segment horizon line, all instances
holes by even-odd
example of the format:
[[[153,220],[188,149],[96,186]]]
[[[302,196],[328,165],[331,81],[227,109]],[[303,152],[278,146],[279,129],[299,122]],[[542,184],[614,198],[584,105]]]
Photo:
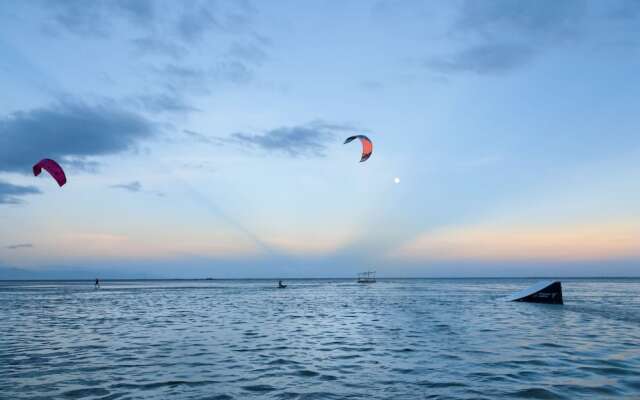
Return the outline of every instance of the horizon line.
[[[614,275],[608,276],[595,275],[591,276],[496,276],[438,277],[378,277],[375,279],[391,280],[395,279],[400,280],[416,280],[421,279],[442,280],[449,279],[453,280],[458,279],[552,279],[558,280],[565,279],[640,279],[640,275],[632,276]],[[203,278],[98,278],[101,281],[218,281],[263,280],[267,281],[276,280],[357,280],[357,277],[275,277],[271,278],[263,277],[257,278],[246,277],[240,278],[212,278],[207,277]],[[52,281],[81,282],[93,280],[97,278],[71,278],[66,279],[62,278],[24,279],[8,279],[0,278],[0,282],[13,282]]]

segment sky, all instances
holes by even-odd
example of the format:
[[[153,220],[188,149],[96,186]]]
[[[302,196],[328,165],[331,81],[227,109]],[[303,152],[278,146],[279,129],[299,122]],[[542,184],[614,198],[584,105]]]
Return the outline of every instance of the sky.
[[[0,1],[0,278],[59,277],[199,277],[232,278],[350,277],[370,268],[387,277],[543,276],[640,276],[640,2],[636,0],[586,1],[579,0],[359,1],[242,1],[82,0],[48,1]],[[60,161],[69,181],[62,189],[46,173],[34,178],[30,168],[43,157]],[[360,164],[360,143],[343,144],[346,136],[365,134],[375,143],[372,157]]]

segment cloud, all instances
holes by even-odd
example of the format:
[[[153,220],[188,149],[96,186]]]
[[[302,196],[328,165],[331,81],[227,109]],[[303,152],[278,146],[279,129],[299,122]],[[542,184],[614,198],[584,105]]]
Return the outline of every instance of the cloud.
[[[188,169],[209,172],[216,172],[218,169],[211,163],[207,161],[191,161],[187,162],[182,162],[178,165],[183,169]]]
[[[29,243],[19,243],[21,244],[10,245],[5,247],[6,249],[13,250],[21,249],[26,248],[32,248],[34,247],[33,244]]]
[[[219,81],[224,81],[239,84],[248,83],[253,77],[253,73],[245,64],[239,61],[225,61],[217,64],[213,69],[213,77]]]
[[[177,59],[186,55],[188,51],[186,47],[180,45],[169,40],[158,37],[149,36],[147,37],[142,37],[130,40],[136,51],[141,55],[157,54]]]
[[[146,25],[155,20],[157,14],[155,6],[156,8],[157,1],[153,0],[138,0],[134,1],[126,0],[105,0],[104,3],[105,7],[112,7],[115,12],[116,13],[126,18],[131,23],[135,25]],[[81,2],[86,8],[86,3]]]
[[[143,185],[138,181],[131,181],[133,182],[118,184],[108,186],[113,189],[118,189],[127,191],[131,193],[145,193],[154,195],[160,197],[165,197],[165,193],[159,191],[153,190],[143,190]]]
[[[170,93],[174,94],[179,99],[185,93],[200,95],[205,95],[210,93],[211,84],[220,83],[245,84],[252,80],[253,76],[253,71],[240,61],[224,60],[206,68],[199,68],[175,64],[168,64],[161,68],[154,68],[153,72]],[[160,101],[161,105],[169,103],[166,101]]]
[[[261,134],[245,133],[233,133],[230,141],[246,147],[257,148],[270,152],[279,152],[284,153],[292,157],[304,156],[313,157],[323,157],[328,143],[335,139],[335,133],[339,131],[352,131],[355,129],[347,125],[331,124],[320,121],[317,121],[304,125],[276,128]]]
[[[188,79],[201,86],[203,74],[213,79],[237,83],[247,82],[252,75],[246,65],[260,66],[267,58],[265,50],[270,41],[255,31],[252,26],[256,11],[248,1],[194,1],[183,2],[144,0],[133,1],[123,0],[95,0],[89,8],[82,0],[71,0],[60,2],[43,1],[34,3],[50,16],[45,23],[49,31],[62,32],[87,38],[110,38],[121,39],[133,47],[136,54],[143,56],[154,55],[170,58],[182,64],[180,72],[170,65],[165,72],[165,76],[181,75],[183,80]],[[202,43],[207,44],[207,54],[220,56],[211,68],[201,71],[189,70],[185,66],[190,53]],[[209,43],[214,39],[217,47],[223,49],[228,46],[228,51],[212,52]],[[180,88],[181,83],[173,83],[174,87]]]
[[[556,38],[574,34],[578,24],[586,14],[587,4],[585,0],[567,0],[560,2],[529,2],[523,3],[510,0],[490,0],[482,2],[471,0],[465,0],[461,5],[459,16],[454,25],[456,32],[462,34],[467,33],[480,34],[497,39],[499,35],[510,32],[530,41],[532,35],[538,35],[544,38]]]
[[[263,47],[256,43],[243,43],[235,42],[229,47],[228,55],[238,60],[258,66],[262,64],[267,60],[268,56],[266,52]]]
[[[535,53],[534,49],[525,45],[513,44],[487,44],[463,50],[445,57],[439,58],[435,58],[425,63],[426,66],[436,71],[444,73],[467,72],[472,72],[483,75],[488,74],[498,74],[505,73],[525,65],[534,57]]]
[[[102,17],[103,12],[103,8],[100,3],[96,3],[94,7],[85,7],[80,0],[71,0],[64,2],[49,2],[45,1],[41,3],[50,9],[53,16],[53,20],[57,27],[65,29],[67,32],[81,36],[87,36],[106,37],[110,31],[111,25],[108,20]]]
[[[221,38],[234,40],[227,55],[241,61],[257,64],[267,58],[263,48],[269,40],[254,31],[252,25],[256,10],[246,1],[193,1],[183,2],[143,0],[134,1],[122,0],[95,0],[89,8],[83,0],[68,0],[61,2],[41,1],[34,3],[51,16],[46,21],[49,30],[85,37],[102,38],[125,35],[130,32],[137,32],[134,37],[125,38],[141,56],[153,54],[168,57],[178,60],[182,59],[197,45],[214,36],[219,43]],[[131,29],[122,29],[122,25],[128,25]]]
[[[63,29],[69,33],[84,36],[108,37],[115,28],[114,23],[116,19],[121,18],[136,26],[143,26],[150,25],[156,18],[155,2],[150,0],[127,1],[123,0],[99,0],[92,3],[91,7],[87,7],[86,3],[81,0],[67,0],[63,2],[42,1],[38,3],[53,14],[53,21],[59,29]]]
[[[168,64],[160,68],[154,68],[153,71],[155,74],[170,93],[187,93],[203,95],[210,93],[208,86],[211,77],[208,71],[200,68],[191,67],[175,64]]]
[[[127,191],[136,193],[141,191],[142,190],[142,186],[140,182],[138,181],[132,181],[134,182],[119,184],[111,185],[110,188],[118,189],[122,189]]]
[[[176,23],[177,32],[184,42],[193,44],[202,40],[208,31],[216,31],[228,34],[241,34],[249,32],[252,18],[255,11],[247,1],[230,1],[214,3],[206,2],[186,2],[182,4],[182,10],[178,11],[179,16]]]
[[[86,157],[66,157],[64,160],[64,166],[66,171],[80,171],[90,173],[97,173],[100,167],[100,163],[96,161],[86,159]]]
[[[587,14],[587,3],[583,0],[570,0],[554,2],[522,2],[507,0],[476,1],[468,0],[462,2],[458,12],[458,16],[452,26],[450,36],[458,49],[450,53],[430,58],[424,65],[429,68],[442,73],[454,73],[499,74],[509,72],[527,65],[541,53],[550,48],[575,41],[582,33],[582,23]]]
[[[208,144],[223,145],[225,142],[225,140],[215,137],[210,137],[205,135],[201,133],[190,130],[182,130],[188,137],[197,142],[202,143]]]
[[[250,25],[255,11],[246,1],[198,1],[180,2],[149,0],[95,0],[89,8],[83,0],[68,0],[61,2],[40,1],[36,3],[48,12],[52,17],[50,21],[54,23],[54,27],[67,33],[82,36],[109,37],[118,30],[118,25],[123,22],[146,33],[139,43],[148,50],[159,50],[162,54],[168,49],[158,40],[162,37],[170,37],[187,45],[194,44],[203,40],[207,33],[214,31],[227,34],[246,34],[250,32]]]
[[[177,22],[177,31],[183,41],[193,43],[201,40],[206,32],[215,28],[220,28],[220,25],[216,18],[206,6],[200,4],[200,5],[183,10]]]
[[[190,105],[185,101],[184,97],[177,92],[173,91],[173,92],[154,94],[146,94],[137,96],[132,98],[133,102],[146,111],[154,113],[187,113],[200,111],[200,110]]]
[[[197,111],[190,97],[210,94],[213,86],[223,83],[245,84],[254,78],[254,69],[263,64],[267,58],[266,49],[270,42],[254,30],[253,21],[257,11],[246,1],[222,0],[196,0],[185,2],[154,0],[129,1],[125,0],[95,0],[89,8],[82,0],[55,2],[37,0],[24,9],[28,12],[43,16],[45,32],[78,36],[82,39],[91,41],[107,39],[115,45],[130,46],[132,54],[149,62],[135,60],[134,71],[145,75],[145,83],[159,89],[159,93],[153,94],[134,92],[127,98],[138,108],[153,113],[188,113]],[[163,60],[170,62],[165,67]]]
[[[26,186],[14,185],[4,181],[0,181],[0,204],[19,204],[23,203],[22,196],[41,193],[40,190],[33,186]]]
[[[141,116],[121,109],[110,103],[91,105],[80,103],[62,102],[49,108],[40,108],[27,111],[16,112],[0,120],[0,171],[29,173],[34,163],[43,158],[53,158],[64,163],[68,159],[72,162],[82,162],[84,157],[97,156],[119,153],[134,148],[139,141],[153,137],[156,133],[154,124]]]
[[[393,252],[392,257],[398,257],[402,259],[428,261],[536,261],[578,261],[637,258],[640,254],[639,248],[640,238],[637,225],[624,221],[620,222],[607,220],[603,222],[583,225],[497,225],[487,224],[449,228],[423,233]]]

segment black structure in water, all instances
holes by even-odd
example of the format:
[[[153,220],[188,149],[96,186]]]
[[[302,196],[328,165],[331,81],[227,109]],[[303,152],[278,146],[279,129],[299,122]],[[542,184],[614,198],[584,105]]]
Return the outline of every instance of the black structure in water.
[[[542,281],[528,288],[515,293],[505,299],[511,301],[552,304],[563,304],[561,281]]]

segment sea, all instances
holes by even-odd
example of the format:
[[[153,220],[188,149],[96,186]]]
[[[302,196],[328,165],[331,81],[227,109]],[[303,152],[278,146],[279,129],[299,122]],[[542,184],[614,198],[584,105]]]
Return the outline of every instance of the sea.
[[[374,284],[359,284],[352,279],[303,279],[286,281],[287,289],[277,289],[277,280],[153,280],[103,281],[99,290],[89,281],[0,281],[0,399],[549,399],[640,399],[640,279],[562,279],[565,305],[552,305],[506,302],[504,296],[536,283],[538,279],[380,279]]]

